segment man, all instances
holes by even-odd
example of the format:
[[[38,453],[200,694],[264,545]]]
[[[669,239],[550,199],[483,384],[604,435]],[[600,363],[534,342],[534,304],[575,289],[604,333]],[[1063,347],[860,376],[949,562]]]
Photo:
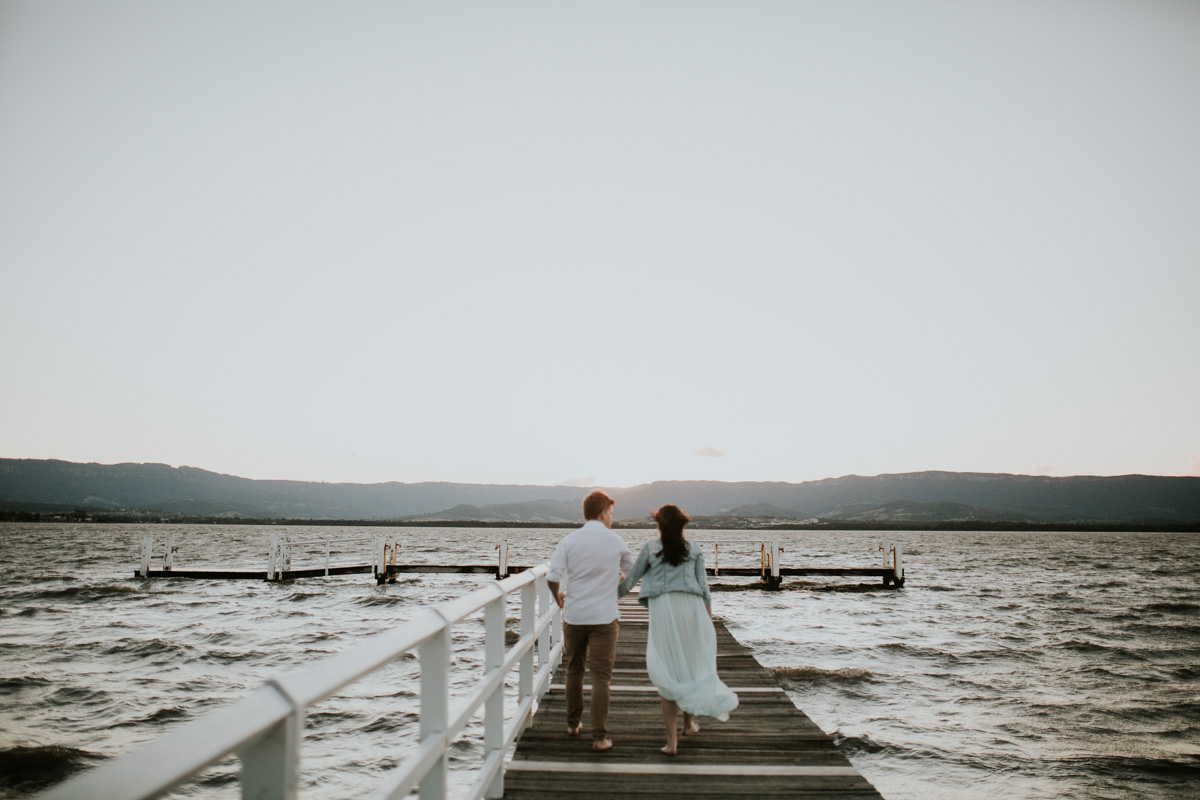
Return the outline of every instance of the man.
[[[607,732],[610,687],[619,630],[618,589],[622,574],[627,574],[633,567],[634,557],[622,537],[611,530],[614,501],[601,491],[593,491],[583,502],[585,525],[560,541],[552,557],[547,577],[549,587],[563,611],[564,654],[566,662],[567,735],[576,736],[582,730],[584,664],[591,674],[592,692],[589,714],[594,750],[603,751],[614,746]],[[567,581],[566,596],[558,588],[565,577]]]

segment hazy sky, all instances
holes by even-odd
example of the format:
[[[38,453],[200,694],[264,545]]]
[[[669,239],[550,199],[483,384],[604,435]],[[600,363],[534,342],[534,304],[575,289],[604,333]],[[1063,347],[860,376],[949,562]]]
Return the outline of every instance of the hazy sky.
[[[933,469],[1048,474],[1200,473],[1200,2],[1144,0],[881,2],[304,3],[0,0],[0,457],[190,465],[248,477],[363,482],[432,480],[625,486],[660,479],[782,480]]]

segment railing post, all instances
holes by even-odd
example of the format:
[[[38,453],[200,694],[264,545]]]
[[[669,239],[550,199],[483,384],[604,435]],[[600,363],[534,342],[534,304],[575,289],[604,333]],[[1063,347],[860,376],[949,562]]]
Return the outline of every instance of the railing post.
[[[503,579],[508,577],[508,542],[505,538],[501,543],[495,546],[499,551],[499,555],[497,575],[498,579]]]
[[[771,571],[772,580],[776,580],[780,578],[780,567],[779,560],[780,548],[777,541],[772,541],[770,549]]]
[[[150,564],[152,556],[153,534],[144,534],[142,539],[141,560],[139,574],[140,577],[147,578],[149,575]]]
[[[522,638],[532,636],[536,626],[536,586],[533,581],[522,586],[520,590],[521,600],[520,634]],[[519,671],[519,694],[518,705],[522,703],[533,694],[534,666],[532,649],[528,649],[521,657]],[[532,725],[532,711],[523,723],[526,728]]]
[[[557,604],[550,592],[548,584],[543,575],[536,579],[538,598],[538,612],[536,616],[539,620],[548,614],[552,614]],[[540,671],[548,663],[554,644],[554,625],[550,624],[539,636],[537,646],[538,655],[537,664],[537,670]],[[545,688],[548,688],[548,681]]]
[[[243,765],[239,776],[243,800],[295,800],[298,792],[300,747],[303,731],[304,712],[295,703],[288,693],[274,680],[267,683],[287,699],[293,710],[286,718],[274,726],[263,737],[237,753]]]
[[[166,547],[164,555],[163,571],[171,571],[173,564],[173,556],[176,550],[173,532],[168,532],[166,539]]]
[[[505,654],[506,593],[486,605],[484,611],[485,639],[485,660],[484,671],[485,677],[502,668]],[[484,762],[504,749],[504,688],[503,680],[487,699],[485,705]],[[503,770],[502,766],[485,789],[484,797],[489,798],[500,798],[503,793]]]
[[[904,576],[902,556],[902,545],[896,542],[893,546],[893,575],[894,573],[893,586],[902,587],[904,583]]]
[[[274,581],[278,579],[277,571],[278,561],[278,553],[279,549],[278,544],[279,537],[278,534],[271,534],[269,542],[267,577],[267,581]]]
[[[450,625],[444,622],[440,631],[417,648],[420,668],[420,705],[419,736],[422,743],[432,738],[444,738],[447,730],[449,705],[448,688]],[[447,756],[444,750],[440,757],[419,782],[419,800],[445,800],[447,784]]]

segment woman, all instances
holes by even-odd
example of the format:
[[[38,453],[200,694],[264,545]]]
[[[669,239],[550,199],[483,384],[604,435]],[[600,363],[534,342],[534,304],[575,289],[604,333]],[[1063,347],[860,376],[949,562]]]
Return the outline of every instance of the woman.
[[[682,529],[691,519],[676,505],[664,505],[652,514],[659,527],[660,539],[643,547],[631,572],[621,583],[619,593],[625,595],[642,579],[638,602],[649,607],[649,630],[646,659],[649,676],[660,694],[667,742],[661,751],[668,755],[676,755],[678,712],[683,709],[683,735],[691,735],[700,731],[694,715],[703,715],[725,720],[738,703],[736,695],[719,679],[716,669],[716,639],[711,617],[711,603],[702,554],[685,540]]]

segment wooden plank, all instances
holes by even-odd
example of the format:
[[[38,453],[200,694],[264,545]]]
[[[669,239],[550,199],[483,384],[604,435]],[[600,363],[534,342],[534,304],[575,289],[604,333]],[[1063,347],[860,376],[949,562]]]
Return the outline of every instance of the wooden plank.
[[[652,685],[625,685],[611,684],[609,693],[634,692],[657,692],[657,688]],[[782,687],[728,687],[736,694],[786,692]],[[549,688],[565,690],[565,684],[551,684]],[[591,685],[585,682],[584,688],[586,693],[591,690]]]
[[[583,735],[566,737],[564,684],[553,683],[534,716],[532,726],[523,734],[505,773],[505,800],[526,800],[623,798],[744,797],[760,800],[795,798],[855,800],[882,800],[881,796],[834,745],[832,739],[795,706],[774,677],[716,620],[719,671],[724,682],[739,695],[739,707],[725,723],[702,717],[699,735],[679,738],[678,755],[671,757],[658,752],[664,741],[660,703],[645,671],[645,652],[648,621],[646,610],[628,598],[621,601],[621,627],[608,725],[615,747],[602,753],[592,752],[585,714]],[[585,683],[585,705],[590,699],[590,687]]]
[[[852,767],[759,765],[741,764],[678,764],[606,763],[592,764],[563,761],[513,761],[509,771],[537,771],[567,773],[597,772],[611,774],[638,775],[661,775],[760,776],[821,777],[838,776],[858,776],[858,771]]]
[[[147,577],[154,578],[181,578],[204,579],[242,579],[267,580],[267,574],[266,570],[254,571],[202,570],[149,570]],[[141,577],[136,572],[134,577]]]
[[[148,570],[148,577],[184,578],[199,579],[241,579],[268,580],[268,574],[265,570],[255,571],[211,570]],[[327,571],[325,567],[283,571],[281,575],[283,580],[311,577],[323,577],[327,574],[334,575],[373,573],[374,569],[373,565],[350,565],[346,566],[330,566]]]
[[[498,565],[445,565],[423,564],[408,564],[404,565],[387,565],[387,574],[408,574],[421,573],[432,574],[449,573],[472,574],[487,574],[496,575],[498,571]],[[528,569],[523,567],[510,567],[508,572],[513,573]]]

